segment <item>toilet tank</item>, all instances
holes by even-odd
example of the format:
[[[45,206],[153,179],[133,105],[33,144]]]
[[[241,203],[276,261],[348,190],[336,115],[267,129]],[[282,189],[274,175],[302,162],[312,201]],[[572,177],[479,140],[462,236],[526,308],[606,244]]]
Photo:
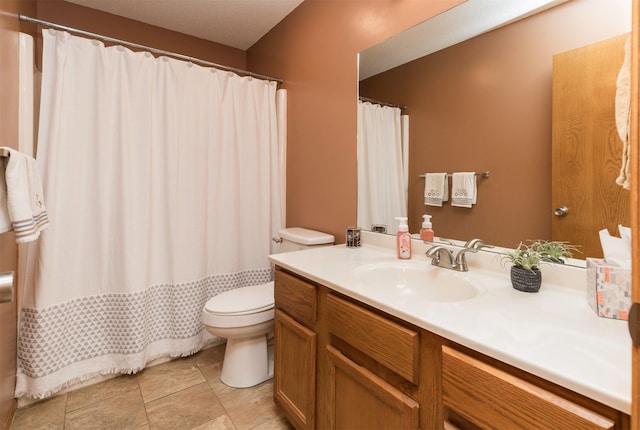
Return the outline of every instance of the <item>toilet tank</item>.
[[[279,250],[280,253],[305,249],[322,246],[330,246],[335,243],[335,239],[333,235],[308,229],[297,227],[292,227],[290,228],[286,228],[279,231],[279,236],[282,240]]]

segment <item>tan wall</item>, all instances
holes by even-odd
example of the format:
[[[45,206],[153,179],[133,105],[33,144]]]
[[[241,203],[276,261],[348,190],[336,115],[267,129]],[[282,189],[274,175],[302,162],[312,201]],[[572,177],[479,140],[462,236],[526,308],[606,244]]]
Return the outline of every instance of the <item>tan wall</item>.
[[[461,239],[480,237],[490,243],[511,247],[526,239],[551,238],[551,95],[552,55],[627,32],[631,26],[621,29],[619,23],[630,16],[630,3],[623,1],[578,0],[568,3],[365,80],[360,85],[361,95],[408,106],[410,121],[409,223],[412,233],[419,230],[423,212],[432,214],[436,235]],[[491,178],[478,180],[478,204],[471,210],[446,204],[441,208],[423,205],[424,180],[418,176],[424,172],[484,171],[491,170]]]
[[[247,68],[282,78],[286,81],[283,86],[288,92],[287,225],[311,228],[334,234],[339,242],[344,242],[345,228],[356,223],[356,167],[357,71],[356,56],[359,52],[461,1],[440,1],[352,0],[346,1],[306,0],[274,29],[247,51]]]

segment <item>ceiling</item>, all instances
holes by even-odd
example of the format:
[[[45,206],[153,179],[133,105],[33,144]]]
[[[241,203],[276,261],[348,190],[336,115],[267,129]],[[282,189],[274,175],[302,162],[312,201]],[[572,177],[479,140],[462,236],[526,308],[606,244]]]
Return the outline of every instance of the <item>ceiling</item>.
[[[557,5],[569,0],[468,0],[463,3],[451,9],[423,22],[360,53],[359,60],[359,78],[362,80],[400,65],[464,41]]]
[[[72,3],[168,29],[243,50],[247,50],[300,4],[304,0],[64,0]]]
[[[168,29],[243,50],[247,50],[300,4],[304,0],[64,0],[72,3]],[[373,47],[366,50],[360,54],[360,80],[450,46],[568,0],[467,0],[462,4],[453,8]]]

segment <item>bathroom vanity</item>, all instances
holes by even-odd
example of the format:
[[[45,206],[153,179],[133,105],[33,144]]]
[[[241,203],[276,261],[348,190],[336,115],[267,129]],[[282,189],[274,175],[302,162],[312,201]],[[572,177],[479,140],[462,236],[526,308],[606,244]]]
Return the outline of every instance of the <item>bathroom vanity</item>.
[[[493,266],[488,255],[469,258],[470,271],[462,274],[431,266],[419,248],[410,263],[397,262],[392,248],[366,245],[360,248],[333,247],[271,256],[276,265],[275,286],[275,360],[274,397],[296,429],[352,428],[383,429],[625,429],[629,428],[630,388],[630,345],[624,321],[600,319],[590,309],[579,286],[568,287],[544,282],[540,293],[524,293],[511,289],[506,269]],[[575,267],[576,273],[546,273],[552,282],[576,282],[582,272]],[[414,287],[420,276],[425,276],[424,289],[443,288],[441,293],[426,295]],[[467,282],[476,290],[463,290]]]

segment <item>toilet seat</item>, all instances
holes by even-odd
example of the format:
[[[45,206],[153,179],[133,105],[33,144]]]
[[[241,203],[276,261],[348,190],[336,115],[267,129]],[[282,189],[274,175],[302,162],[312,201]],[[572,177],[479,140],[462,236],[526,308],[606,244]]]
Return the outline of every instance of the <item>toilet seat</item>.
[[[202,312],[202,321],[204,325],[214,327],[239,327],[259,324],[274,318],[274,283],[272,281],[267,283],[238,288],[217,295],[208,300]]]
[[[228,386],[239,388],[253,386],[273,377],[273,370],[275,315],[274,282],[234,289],[218,295],[207,301],[201,312],[201,321],[207,332],[214,336],[227,339],[220,380]],[[287,252],[321,246],[332,246],[335,240],[334,236],[319,232],[300,228],[289,228],[280,231],[280,243],[276,252]]]

